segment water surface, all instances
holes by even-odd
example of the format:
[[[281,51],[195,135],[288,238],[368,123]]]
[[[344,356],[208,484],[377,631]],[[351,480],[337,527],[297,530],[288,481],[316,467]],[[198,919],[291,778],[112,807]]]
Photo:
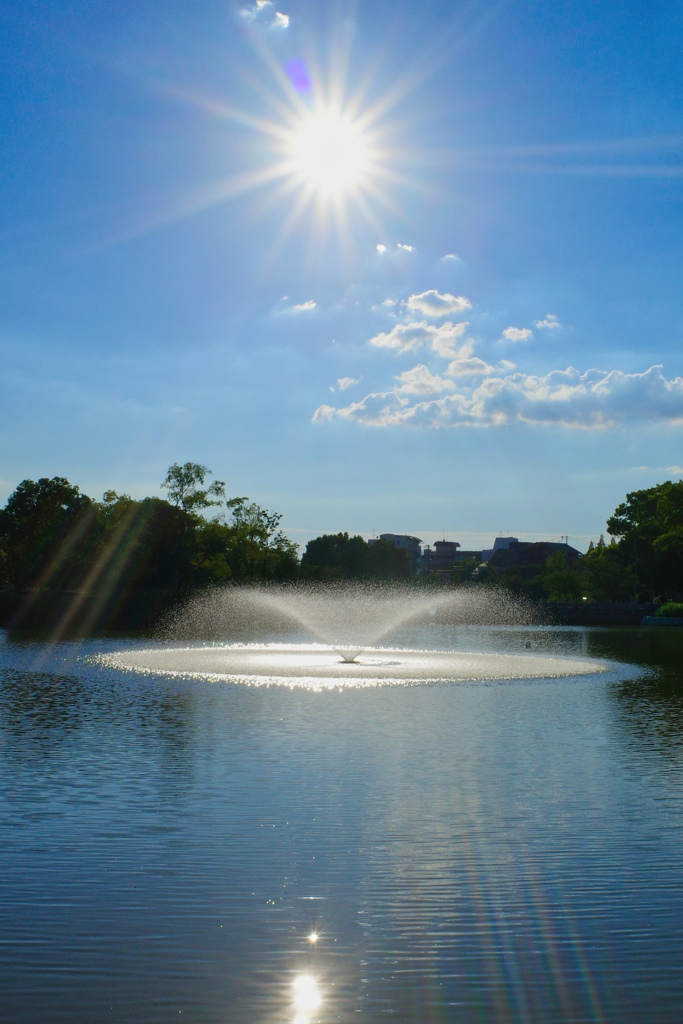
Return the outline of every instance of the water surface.
[[[683,638],[677,630],[455,629],[434,625],[403,630],[391,643],[513,653],[531,651],[610,660],[618,666],[603,674],[558,679],[323,690],[256,686],[123,672],[92,663],[92,654],[135,647],[136,641],[78,641],[57,645],[4,640],[0,657],[0,1020],[9,1024],[89,1024],[107,1020],[149,1024],[176,1019],[195,1022],[431,1021],[488,1022],[680,1022],[683,1014]],[[308,976],[308,997],[292,983]]]

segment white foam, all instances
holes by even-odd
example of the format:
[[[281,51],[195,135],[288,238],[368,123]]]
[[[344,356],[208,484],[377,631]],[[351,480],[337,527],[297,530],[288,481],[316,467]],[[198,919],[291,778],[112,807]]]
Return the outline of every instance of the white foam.
[[[138,650],[131,650],[99,656],[99,662],[121,670],[166,675],[176,675],[247,682],[253,685],[280,683],[291,686],[399,684],[438,681],[481,681],[552,678],[588,675],[605,671],[608,664],[590,659],[531,653],[517,654],[372,648],[361,652],[353,662],[344,662],[342,649],[318,645],[226,645],[171,647],[162,645]]]

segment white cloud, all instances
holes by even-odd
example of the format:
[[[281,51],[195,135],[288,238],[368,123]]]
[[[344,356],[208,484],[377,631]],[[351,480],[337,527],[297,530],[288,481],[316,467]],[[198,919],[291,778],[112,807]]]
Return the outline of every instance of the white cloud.
[[[341,411],[330,405],[324,404],[314,411],[312,419],[313,422],[320,422],[332,419]]]
[[[396,243],[395,250],[411,253],[415,251],[415,247],[408,244]],[[381,254],[387,253],[389,251],[390,247],[383,243],[376,244],[376,251]],[[394,249],[393,245],[391,248]]]
[[[447,390],[455,390],[454,382],[432,374],[426,366],[422,364],[395,376],[400,385],[398,393],[418,394],[427,395],[440,393]]]
[[[518,373],[502,376],[489,376],[473,389],[461,385],[459,389],[440,398],[413,403],[394,392],[371,394],[361,401],[340,409],[324,406],[314,414],[317,420],[339,418],[382,427],[406,425],[452,428],[466,426],[493,427],[515,422],[585,429],[605,429],[634,421],[683,423],[683,378],[665,379],[661,366],[656,365],[641,373],[626,373],[617,370],[607,371],[592,369],[583,374],[571,367],[562,371],[553,371],[543,377]]]
[[[355,385],[361,382],[363,378],[344,377],[338,379],[336,383],[339,391],[342,392]]]
[[[533,332],[527,328],[517,328],[512,326],[505,329],[502,333],[502,338],[511,342],[525,342],[529,340],[533,337]]]
[[[449,376],[456,377],[481,375],[489,375],[496,372],[496,368],[488,364],[480,358],[464,352],[463,355],[451,361],[445,371]]]
[[[676,465],[672,466],[666,467],[665,472],[677,475],[683,474],[683,467]]]
[[[441,262],[450,261],[461,261],[461,258],[457,255],[452,253],[448,253],[441,257]]]
[[[462,296],[455,296],[449,293],[440,294],[437,290],[431,289],[419,294],[414,294],[410,296],[404,305],[413,312],[421,313],[432,318],[437,318],[454,313],[459,313],[471,308],[472,304],[468,299]]]
[[[296,314],[313,311],[317,308],[317,304],[315,300],[310,299],[303,302],[279,309],[278,312],[282,314]],[[283,297],[283,301],[285,301],[287,297]]]
[[[560,328],[561,326],[556,315],[548,313],[544,319],[534,321],[535,327],[542,329],[547,329]]]
[[[265,28],[286,29],[289,25],[290,20],[289,16],[280,12],[275,9],[274,0],[255,0],[255,3],[239,10],[239,15],[247,21],[253,24],[257,24]]]
[[[429,344],[432,349],[444,358],[454,358],[459,354],[459,350],[455,347],[456,340],[461,337],[467,326],[466,322],[455,324],[448,322],[438,326],[423,321],[404,324],[398,324],[388,332],[382,332],[370,339],[370,343],[376,347],[392,349],[400,353],[414,350],[425,344]]]
[[[397,301],[392,299],[388,298],[384,300],[383,300],[381,304],[384,307],[395,307],[397,303],[395,302]]]

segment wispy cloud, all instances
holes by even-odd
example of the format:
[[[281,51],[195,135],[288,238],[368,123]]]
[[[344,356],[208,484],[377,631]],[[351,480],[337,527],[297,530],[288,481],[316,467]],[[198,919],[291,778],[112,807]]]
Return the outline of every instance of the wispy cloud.
[[[276,313],[287,315],[295,315],[312,311],[317,308],[317,304],[315,300],[311,299],[304,302],[278,308]],[[287,301],[287,297],[285,296],[282,301]]]
[[[502,333],[502,339],[503,339],[509,342],[525,342],[530,340],[533,336],[533,332],[527,328],[519,328],[512,326],[505,329]]]
[[[336,384],[330,387],[330,391],[336,391],[342,392],[359,383],[363,380],[363,376],[357,378],[351,377],[344,377],[337,379]]]
[[[579,429],[606,429],[636,421],[683,423],[683,377],[667,380],[660,365],[656,365],[641,373],[629,373],[591,369],[582,374],[572,367],[540,376],[518,373],[502,376],[489,376],[474,388],[460,387],[453,392],[436,399],[414,402],[404,396],[411,378],[401,374],[399,389],[370,394],[362,400],[342,408],[323,406],[313,416],[316,421],[336,418],[377,427],[415,426],[434,427],[498,427],[514,422]],[[414,380],[417,388],[419,381],[440,380],[424,368],[415,368]]]
[[[441,257],[441,262],[449,262],[447,261],[456,262],[460,262],[462,258],[453,253],[447,253]]]
[[[534,321],[535,327],[541,329],[547,329],[560,328],[561,326],[556,315],[548,313],[544,319]]]
[[[290,20],[288,15],[276,10],[273,0],[255,0],[255,3],[239,10],[239,16],[248,22],[265,28],[285,30],[289,25]]]
[[[418,294],[411,295],[404,304],[409,310],[433,318],[437,318],[455,313],[459,313],[472,307],[471,301],[463,296],[455,296],[449,293],[440,294],[437,290],[431,289]]]

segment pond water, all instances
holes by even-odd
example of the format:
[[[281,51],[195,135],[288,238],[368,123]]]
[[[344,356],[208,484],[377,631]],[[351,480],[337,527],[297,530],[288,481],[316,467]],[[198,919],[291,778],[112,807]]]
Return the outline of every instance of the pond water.
[[[605,660],[607,671],[550,679],[334,687],[259,685],[127,671],[97,660],[98,655],[136,650],[150,642],[77,640],[53,645],[5,637],[0,644],[0,1021],[7,1024],[96,1024],[108,1020],[133,1024],[378,1021],[555,1024],[571,1022],[680,1024],[683,1006],[683,631],[451,627],[432,624],[390,638],[394,646],[508,653],[536,653]]]

